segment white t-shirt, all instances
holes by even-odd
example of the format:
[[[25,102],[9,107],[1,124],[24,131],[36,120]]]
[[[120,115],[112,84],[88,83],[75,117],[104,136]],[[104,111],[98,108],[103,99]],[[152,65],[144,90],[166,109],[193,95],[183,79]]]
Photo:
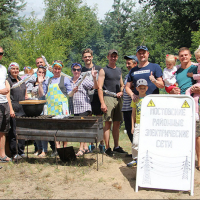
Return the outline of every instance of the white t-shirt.
[[[165,84],[166,87],[168,87],[175,84],[176,82],[176,76],[175,74],[177,70],[181,67],[181,65],[177,65],[175,66],[171,69],[169,69],[165,68],[163,72],[163,80]]]
[[[5,87],[5,83],[7,74],[7,70],[4,66],[0,64],[0,89],[4,89]],[[6,96],[7,95],[4,95],[0,94],[0,103],[4,103],[8,102]]]

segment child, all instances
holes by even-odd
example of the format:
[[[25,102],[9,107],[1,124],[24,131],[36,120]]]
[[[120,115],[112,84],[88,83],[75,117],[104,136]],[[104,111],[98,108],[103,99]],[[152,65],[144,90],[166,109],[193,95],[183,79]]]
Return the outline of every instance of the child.
[[[180,65],[175,66],[176,62],[176,61],[178,57],[173,55],[168,55],[167,53],[166,58],[166,67],[163,72],[163,80],[165,84],[165,88],[166,92],[170,93],[170,92],[173,88],[178,86],[176,82],[176,78],[175,74],[176,72],[180,67]]]
[[[136,89],[139,93],[139,99],[135,102],[132,101],[131,103],[132,111],[132,132],[133,136],[132,151],[132,155],[133,161],[132,161],[126,165],[129,167],[131,167],[137,164],[138,148],[139,139],[140,123],[141,105],[143,99],[146,95],[146,91],[148,90],[148,84],[146,80],[144,79],[139,79],[136,83]]]
[[[200,87],[200,47],[194,52],[196,60],[198,63],[197,67],[198,65],[197,72],[199,74],[188,73],[187,74],[188,77],[193,77],[194,80],[198,80],[196,81],[198,82],[191,87],[187,89],[185,94],[187,95],[191,95],[191,89],[193,86],[197,86]],[[196,121],[199,121],[199,117],[198,110],[199,112],[199,107],[198,103],[200,94],[194,93],[193,97],[195,102],[195,107],[196,113],[195,115]],[[193,63],[191,63],[194,65],[197,65]]]

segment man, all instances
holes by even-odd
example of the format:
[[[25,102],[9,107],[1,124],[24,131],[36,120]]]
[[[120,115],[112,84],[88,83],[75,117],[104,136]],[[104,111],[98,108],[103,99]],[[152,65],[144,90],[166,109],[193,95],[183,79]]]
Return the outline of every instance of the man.
[[[192,85],[195,83],[194,79],[188,75],[191,74],[197,74],[197,66],[192,65],[191,60],[190,60],[192,56],[190,51],[189,48],[185,47],[181,47],[183,48],[180,48],[178,53],[180,62],[181,62],[181,67],[177,70],[176,74],[177,84],[178,82],[178,87],[172,89],[170,93],[171,94],[185,94],[185,92],[189,87],[193,87],[191,89],[191,93],[196,93],[200,94],[200,88],[197,86],[192,86]],[[197,170],[199,170],[200,172],[200,123],[198,122],[196,122],[196,144],[195,149],[196,147],[197,161]]]
[[[9,85],[7,81],[6,80],[7,72],[6,68],[2,65],[0,63],[0,162],[8,162],[12,160],[10,158],[6,156],[5,151],[5,140],[6,142],[5,135],[7,131],[8,133],[10,122],[9,124],[10,116],[10,111],[8,103],[7,96],[5,95],[9,94]],[[2,59],[3,55],[3,49],[4,48],[0,47],[0,60]]]
[[[100,66],[94,65],[92,61],[93,59],[93,51],[91,49],[87,48],[82,53],[82,60],[84,61],[85,65],[86,66],[82,68],[82,72],[84,72],[91,71],[94,66],[95,70],[98,70],[99,73],[100,69],[103,69]],[[89,90],[89,95],[91,103],[92,109],[92,114],[97,115],[102,115],[101,106],[98,95],[98,91],[96,90],[91,90],[90,92]],[[90,74],[90,76],[88,78],[93,81],[92,74]]]
[[[99,72],[101,68],[100,66],[94,65],[92,61],[93,59],[93,52],[89,47],[82,52],[82,60],[84,61],[85,65],[86,66],[82,68],[82,72],[86,72],[91,71],[93,67]],[[99,100],[98,91],[97,89],[92,89],[94,90],[88,91],[92,108],[92,114],[98,116],[102,115],[101,106],[101,104]],[[105,151],[105,146],[103,145],[103,141],[101,141],[101,143],[99,145],[100,151],[103,152]],[[95,148],[96,147],[92,144],[90,145],[89,146],[89,151],[92,152]],[[88,78],[92,81],[93,81],[93,78],[91,72]]]
[[[36,63],[37,69],[40,65],[45,66],[46,66],[46,65],[42,57],[38,57],[37,59],[36,57]],[[47,69],[46,72],[46,77],[50,77],[50,78],[54,76],[52,72]]]
[[[124,85],[123,83],[121,69],[115,66],[118,59],[118,52],[114,49],[113,49],[108,52],[107,58],[109,62],[109,63],[106,67],[101,69],[99,72],[98,84],[99,88],[98,91],[99,99],[101,103],[101,110],[103,111],[104,115],[105,124],[104,131],[104,137],[106,148],[105,153],[109,156],[113,156],[114,152],[122,153],[126,153],[119,145],[119,135],[120,121],[122,121],[123,120],[121,111],[122,107],[122,103],[123,89]],[[114,141],[114,145],[113,152],[111,149],[109,143],[110,131],[111,125],[113,123],[112,133],[113,135]],[[110,92],[116,93],[116,97],[111,96],[107,95],[103,95],[103,90],[107,90]]]
[[[164,83],[162,77],[162,72],[161,68],[158,64],[152,63],[151,64],[148,60],[149,56],[148,48],[145,46],[138,46],[136,50],[136,55],[138,59],[139,63],[139,65],[131,70],[129,73],[129,74],[126,86],[126,90],[127,94],[131,97],[133,101],[136,101],[138,97],[138,92],[135,87],[133,92],[131,89],[132,85],[132,84],[136,85],[137,80],[141,79],[145,79],[147,81],[148,85],[148,89],[146,93],[147,95],[150,94],[159,94],[159,88],[164,88]]]
[[[132,144],[133,137],[133,134],[131,132],[132,126],[131,119],[132,111],[132,107],[130,107],[132,99],[131,98],[126,92],[124,88],[123,93],[123,106],[122,108],[123,116],[125,124],[125,128],[127,132],[127,134]],[[124,56],[124,58],[126,61],[126,66],[129,72],[132,68],[133,68],[137,66],[138,64],[138,60],[136,56],[135,55],[131,55],[129,56]],[[126,85],[128,77],[128,73],[125,77],[124,81],[124,85]],[[133,89],[132,87],[131,89]]]

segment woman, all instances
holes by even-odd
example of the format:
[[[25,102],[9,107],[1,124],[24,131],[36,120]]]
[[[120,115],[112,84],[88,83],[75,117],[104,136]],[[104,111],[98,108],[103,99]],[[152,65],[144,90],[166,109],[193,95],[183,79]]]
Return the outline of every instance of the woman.
[[[32,76],[27,82],[27,83],[32,84],[32,90],[29,92],[31,92],[31,96],[36,98],[40,100],[44,100],[45,99],[44,95],[43,97],[39,97],[38,87],[39,89],[38,77],[40,77],[44,78],[45,81],[46,71],[46,67],[45,67],[41,65],[38,67],[37,74],[37,78],[36,76]],[[40,157],[45,157],[47,155],[48,141],[38,140],[35,141],[37,146],[38,151],[37,151],[33,154]]]
[[[48,80],[44,80],[44,77],[38,77],[39,89],[39,95],[40,97],[46,95],[47,105],[47,114],[50,115],[64,115],[62,114],[68,115],[68,96],[72,96],[75,91],[76,93],[77,88],[74,88],[72,92],[72,90],[69,78],[65,77],[66,76],[61,76],[61,71],[63,67],[63,65],[62,61],[56,60],[55,62],[54,60],[52,67],[54,76],[51,78],[46,79]],[[60,142],[56,142],[56,147],[60,149]],[[67,108],[65,113],[63,113],[63,111],[64,106]],[[68,142],[64,142],[64,147],[66,147]]]
[[[74,116],[86,116],[90,115],[92,110],[91,107],[90,99],[87,91],[93,89],[91,88],[98,89],[96,78],[97,73],[93,67],[91,72],[93,77],[93,82],[90,80],[86,78],[82,81],[80,85],[79,86],[79,82],[81,79],[80,74],[81,76],[81,71],[82,67],[81,64],[77,63],[73,63],[71,67],[71,68],[73,75],[71,82],[72,88],[76,88],[78,84],[78,91],[74,94],[73,99],[73,104],[70,104],[71,108],[70,109],[74,114]],[[76,155],[77,157],[81,156],[85,153],[89,153],[87,143],[82,142],[81,141],[80,146],[78,153]],[[73,105],[73,109],[72,107],[71,105]]]
[[[18,154],[17,156],[16,147],[16,123],[15,116],[21,116],[25,115],[24,111],[23,110],[22,105],[19,104],[19,101],[22,101],[28,98],[26,90],[26,86],[24,82],[23,84],[20,85],[20,86],[10,90],[10,98],[8,98],[8,101],[10,109],[10,126],[11,126],[9,131],[10,149],[12,155],[14,159],[18,159],[22,157],[26,157],[25,153],[24,155],[25,141],[23,140],[18,140]],[[18,76],[19,74],[19,66],[17,63],[13,62],[9,65],[8,72],[8,76],[7,80],[10,86],[10,88],[15,84],[21,80],[22,79]]]

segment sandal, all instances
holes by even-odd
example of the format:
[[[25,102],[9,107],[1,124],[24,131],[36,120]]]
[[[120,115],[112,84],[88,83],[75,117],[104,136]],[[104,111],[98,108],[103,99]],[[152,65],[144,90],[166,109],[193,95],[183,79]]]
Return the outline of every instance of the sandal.
[[[3,157],[4,158],[0,157],[0,162],[2,163],[11,162],[12,161],[11,157],[9,160],[5,160],[9,157],[7,156]]]
[[[38,151],[34,153],[35,156],[39,156],[42,152],[43,151]]]
[[[86,153],[84,152],[86,151],[82,150],[79,149],[78,153],[75,155],[78,157],[82,156]]]
[[[43,152],[39,155],[37,156],[39,157],[46,157],[46,153],[44,152]]]
[[[199,172],[200,170],[200,166],[196,166],[196,168]]]
[[[84,149],[85,154],[87,154],[91,152],[89,149]]]

